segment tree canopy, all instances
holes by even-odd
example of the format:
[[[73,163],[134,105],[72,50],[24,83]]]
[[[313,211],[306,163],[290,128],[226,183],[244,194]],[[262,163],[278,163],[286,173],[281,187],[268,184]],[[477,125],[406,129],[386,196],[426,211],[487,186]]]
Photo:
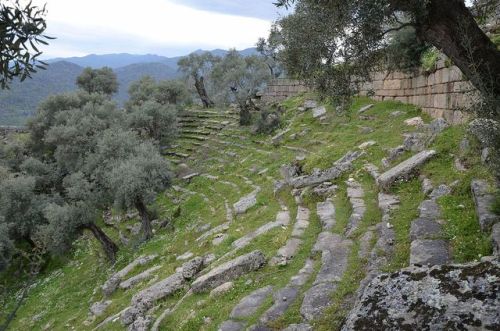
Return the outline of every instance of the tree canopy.
[[[104,67],[100,69],[93,69],[87,66],[83,71],[79,77],[78,76],[76,82],[79,87],[85,91],[90,94],[95,93],[99,93],[107,95],[112,95],[118,91],[118,83],[116,75],[110,67]]]
[[[47,40],[52,38],[44,34],[46,27],[46,23],[45,19],[46,11],[45,7],[38,7],[30,2],[24,5],[18,0],[8,0],[0,2],[0,87],[3,89],[8,88],[10,81],[17,76],[22,81],[30,77],[32,73],[36,73],[37,69],[45,69],[46,63],[40,60],[39,57],[42,53],[39,48],[39,44],[48,45]]]

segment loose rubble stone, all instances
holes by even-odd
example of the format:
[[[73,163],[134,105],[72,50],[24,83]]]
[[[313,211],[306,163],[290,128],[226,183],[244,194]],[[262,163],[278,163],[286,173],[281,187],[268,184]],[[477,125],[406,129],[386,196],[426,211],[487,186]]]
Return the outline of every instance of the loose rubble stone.
[[[211,291],[209,296],[212,298],[213,297],[221,296],[221,295],[225,294],[233,289],[234,285],[234,283],[232,282],[227,282],[215,288]]]
[[[415,118],[411,118],[404,121],[405,124],[409,126],[422,126],[424,123],[421,117],[413,117]]]
[[[430,140],[428,134],[420,132],[415,132],[411,133],[405,134],[404,133],[405,139],[403,143],[404,149],[405,151],[418,152],[424,150]]]
[[[348,315],[341,331],[356,330],[475,330],[495,330],[500,328],[500,296],[494,294],[500,293],[500,265],[498,261],[483,262],[458,265],[453,265],[426,267],[412,267],[406,268],[392,274],[384,274],[377,277],[365,288],[364,292]]]
[[[430,179],[427,178],[423,178],[422,183],[422,193],[424,193],[426,195],[430,194],[433,190],[433,185]]]
[[[292,178],[289,182],[294,188],[303,188],[309,186],[313,186],[318,185],[326,181],[330,181],[339,177],[347,171],[351,169],[352,163],[361,156],[365,153],[361,151],[355,151],[353,152],[349,152],[340,159],[334,163],[334,166],[325,170],[314,173],[310,175],[301,176]]]
[[[215,268],[206,274],[201,276],[192,283],[192,289],[194,293],[201,293],[212,289],[224,283],[235,279],[246,273],[260,269],[265,264],[266,260],[264,254],[258,250],[238,257]]]
[[[494,196],[490,192],[489,188],[488,183],[482,180],[473,180],[471,184],[471,188],[476,208],[476,212],[480,225],[482,231],[486,232],[490,230],[493,225],[499,221],[499,216],[494,214],[491,210],[492,206],[494,202]]]
[[[258,289],[242,299],[233,309],[229,317],[233,319],[243,318],[248,317],[256,313],[259,308],[270,294],[274,291],[272,286],[266,286],[266,287]]]
[[[212,240],[212,244],[215,246],[217,246],[221,244],[228,236],[228,235],[224,233],[220,233],[214,236],[216,237]]]
[[[431,158],[437,154],[434,150],[427,150],[419,153],[406,160],[382,174],[377,180],[380,187],[385,190],[389,188],[392,184],[398,180],[410,178],[418,168],[428,161]]]
[[[434,119],[429,125],[429,128],[430,132],[434,135],[436,135],[440,133],[450,125],[442,118],[436,118],[438,119]]]
[[[448,195],[451,193],[451,188],[448,186],[443,184],[434,189],[430,195],[430,198],[433,199],[437,199],[443,196]]]
[[[397,117],[403,114],[403,112],[401,111],[394,111],[389,114],[393,117]]]
[[[361,129],[359,130],[361,134],[368,134],[374,132],[374,129],[370,127],[363,126],[359,128]]]
[[[205,265],[204,263],[204,259],[201,257],[197,257],[187,262],[182,265],[182,275],[185,279],[189,280],[193,278],[195,276],[202,270]]]
[[[233,205],[233,209],[236,214],[243,214],[249,209],[256,205],[257,201],[257,197],[256,199],[257,194],[260,190],[261,189],[256,189],[251,193],[245,196]]]
[[[326,107],[322,106],[320,106],[313,109],[313,118],[320,118],[326,115],[327,112]]]
[[[317,102],[313,100],[306,100],[304,103],[303,107],[307,110],[310,109],[316,108],[317,106]]]
[[[439,265],[448,263],[450,260],[450,256],[447,241],[438,239],[436,240],[423,240],[420,239],[412,241],[410,249],[410,264],[415,265],[415,264],[422,265]]]

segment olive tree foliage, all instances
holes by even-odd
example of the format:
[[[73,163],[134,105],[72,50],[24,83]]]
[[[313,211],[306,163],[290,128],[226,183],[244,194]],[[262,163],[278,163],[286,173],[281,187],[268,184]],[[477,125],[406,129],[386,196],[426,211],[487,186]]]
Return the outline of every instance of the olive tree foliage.
[[[152,138],[164,144],[165,144],[171,141],[176,137],[177,131],[177,111],[174,105],[167,104],[162,104],[153,100],[149,100],[138,106],[131,106],[128,118],[129,127],[135,130],[143,136]]]
[[[129,99],[126,106],[128,108],[132,106],[139,106],[149,100],[153,100],[160,104],[165,105],[169,104],[181,107],[191,103],[191,96],[184,82],[177,80],[168,80],[156,81],[150,76],[143,76],[140,80],[133,82],[130,86],[128,91],[129,95]]]
[[[83,71],[77,78],[76,84],[80,88],[90,94],[98,93],[110,96],[118,91],[118,83],[116,75],[110,67],[104,67],[100,69],[94,69],[90,67],[86,67]]]
[[[266,65],[268,66],[272,78],[276,78],[280,77],[283,71],[279,58],[279,52],[282,46],[282,38],[281,33],[279,27],[275,24],[273,24],[270,31],[269,35],[267,39],[260,37],[256,45],[257,51],[264,57]]]
[[[44,34],[46,27],[46,23],[45,19],[46,11],[45,7],[39,7],[29,2],[22,2],[18,0],[4,0],[0,5],[0,87],[3,89],[8,88],[10,81],[15,77],[20,77],[21,81],[31,77],[31,73],[36,73],[38,68],[44,70],[47,64],[38,58],[42,53],[39,49],[39,44],[48,45],[47,41],[52,38]]]
[[[249,125],[251,120],[250,111],[252,108],[256,108],[252,100],[256,95],[259,89],[263,88],[267,81],[272,77],[265,61],[262,57],[254,56],[243,57],[235,50],[230,50],[219,63],[215,65],[212,71],[212,78],[215,90],[217,90],[216,100],[222,104],[237,103],[240,110],[240,125]]]
[[[183,73],[185,77],[193,81],[197,93],[204,107],[209,108],[214,106],[214,103],[208,94],[207,80],[209,80],[210,72],[215,64],[220,61],[220,57],[214,56],[209,52],[205,52],[200,54],[194,53],[182,58],[178,62],[179,70]]]
[[[462,0],[447,0],[407,1],[396,0],[374,1],[370,0],[356,1],[347,1],[279,0],[278,5],[288,5],[295,2],[295,13],[279,21],[284,41],[284,60],[288,69],[299,76],[312,79],[320,89],[330,94],[339,94],[336,90],[348,92],[358,79],[368,79],[367,71],[362,68],[373,69],[383,48],[387,45],[389,33],[409,27],[413,27],[418,39],[436,47],[451,59],[480,91],[498,96],[500,91],[500,54],[492,42],[478,26],[471,13]]]

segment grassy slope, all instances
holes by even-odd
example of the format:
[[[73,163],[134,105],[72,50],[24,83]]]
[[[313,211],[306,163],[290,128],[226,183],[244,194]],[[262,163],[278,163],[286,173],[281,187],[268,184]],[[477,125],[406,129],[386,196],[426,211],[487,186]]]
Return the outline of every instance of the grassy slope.
[[[179,192],[170,192],[170,197],[163,195],[158,197],[157,206],[161,216],[171,216],[177,207],[172,198],[180,199],[181,216],[175,220],[175,231],[160,230],[150,242],[121,248],[117,264],[113,268],[107,264],[96,243],[88,235],[78,241],[67,264],[55,264],[47,269],[34,286],[12,325],[12,330],[65,330],[69,329],[90,330],[100,321],[126,307],[134,293],[149,286],[147,281],[128,291],[118,290],[111,298],[113,302],[104,316],[89,325],[84,325],[91,304],[102,299],[100,287],[108,276],[142,254],[160,254],[159,260],[133,271],[132,276],[156,264],[162,265],[157,274],[159,280],[167,277],[182,263],[174,258],[190,250],[196,255],[212,253],[219,257],[230,250],[231,242],[248,232],[274,219],[280,207],[273,193],[273,179],[280,179],[279,169],[282,164],[291,162],[297,153],[282,147],[276,148],[251,141],[269,141],[267,136],[251,136],[248,129],[233,128],[233,133],[249,137],[245,140],[225,137],[224,139],[272,152],[268,155],[250,149],[245,150],[235,147],[225,149],[238,153],[236,157],[226,155],[220,146],[197,153],[198,157],[188,163],[203,172],[219,176],[219,182],[198,176],[189,183],[178,184],[194,192],[204,193],[209,199],[207,203],[201,195],[186,196]],[[305,171],[327,167],[346,152],[369,140],[377,140],[377,145],[369,148],[367,154],[355,163],[354,177],[365,187],[367,212],[358,235],[362,234],[367,227],[379,222],[381,216],[377,206],[377,192],[373,181],[361,168],[364,163],[371,162],[379,166],[386,149],[400,145],[403,140],[402,133],[414,130],[403,124],[404,119],[422,115],[414,107],[393,102],[379,102],[366,113],[371,120],[358,119],[355,111],[371,101],[359,98],[352,107],[352,116],[338,116],[329,108],[327,124],[321,124],[308,113],[299,113],[297,107],[303,103],[305,97],[298,97],[284,102],[286,109],[283,126],[291,129],[290,134],[309,129],[309,133],[295,140],[285,139],[283,145],[306,149],[309,153],[304,164]],[[490,253],[491,248],[486,237],[479,232],[469,188],[470,179],[476,177],[491,179],[473,151],[466,157],[471,170],[461,174],[453,168],[453,154],[458,153],[458,145],[465,133],[461,126],[447,129],[432,145],[440,153],[421,170],[435,185],[457,181],[451,195],[439,200],[447,220],[446,233],[451,242],[455,261],[469,261]],[[309,195],[305,201],[311,212],[311,224],[298,254],[287,267],[267,267],[236,280],[234,290],[214,300],[206,294],[190,296],[161,326],[166,330],[215,330],[228,316],[233,306],[244,296],[256,289],[269,284],[281,288],[302,267],[320,230],[320,225],[315,213],[316,197]],[[390,271],[406,266],[409,260],[409,228],[411,220],[417,216],[417,206],[423,198],[419,181],[415,179],[395,187],[393,191],[401,197],[401,206],[393,215],[397,236],[396,255],[386,269]],[[207,222],[214,226],[225,223],[224,196],[231,205],[254,188],[240,176],[246,177],[263,188],[258,197],[258,205],[232,223],[228,232],[229,236],[219,247],[213,247],[209,241],[200,247],[194,240],[200,235],[196,231],[197,226]],[[354,293],[363,274],[363,263],[357,256],[358,245],[355,243],[346,274],[333,298],[333,304],[324,317],[315,323],[316,330],[331,330],[340,324],[348,308],[344,300]],[[291,234],[291,229],[276,228],[255,240],[238,254],[260,249],[269,259]],[[334,232],[341,232],[349,216],[350,210],[344,183],[347,175],[338,182],[340,188],[335,198],[337,222]],[[300,320],[300,300],[274,325],[278,328]],[[279,195],[295,218],[296,205],[288,191]],[[165,308],[174,304],[183,292],[162,302],[155,314],[159,315]],[[123,330],[120,322],[108,324],[105,330]],[[374,132],[367,134],[359,133],[362,126],[373,127]],[[230,181],[238,185],[238,189],[222,184],[220,180]],[[402,115],[395,117],[389,114],[396,110],[403,111]],[[108,227],[106,231],[116,239],[118,234]],[[256,173],[265,168],[269,171],[262,176]],[[317,271],[319,268],[319,256],[315,256]],[[250,318],[249,322],[255,322],[259,314]],[[272,304],[269,299],[261,311]],[[222,159],[222,166],[213,156]],[[250,170],[255,166],[257,172]]]

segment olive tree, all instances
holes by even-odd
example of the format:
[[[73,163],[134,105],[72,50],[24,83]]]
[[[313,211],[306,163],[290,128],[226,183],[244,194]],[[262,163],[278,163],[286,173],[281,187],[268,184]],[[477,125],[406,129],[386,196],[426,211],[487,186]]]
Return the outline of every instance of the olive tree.
[[[499,98],[500,90],[500,52],[478,25],[469,9],[462,0],[432,0],[422,1],[416,0],[350,1],[278,0],[278,6],[296,4],[294,14],[280,20],[279,24],[282,30],[284,49],[284,60],[287,66],[293,73],[301,77],[312,79],[320,89],[335,94],[336,89],[348,94],[353,82],[352,78],[361,79],[368,77],[368,70],[372,68],[379,52],[388,42],[388,34],[409,27],[413,27],[418,38],[440,50],[454,62],[480,92],[496,101],[496,106],[492,116],[500,118]]]
[[[163,143],[167,143],[175,138],[177,131],[177,111],[174,105],[166,104],[162,104],[152,100],[148,100],[140,105],[131,107],[129,111],[128,118],[129,127],[137,131],[138,133]]]
[[[150,76],[143,76],[140,80],[133,82],[130,86],[128,91],[129,95],[129,99],[126,105],[128,109],[132,106],[139,106],[143,103],[149,100],[152,100],[164,105],[168,104],[182,106],[189,103],[191,98],[185,83],[178,80],[168,80],[156,81]]]
[[[48,45],[47,40],[52,38],[44,34],[46,27],[46,20],[45,22],[46,11],[45,6],[41,7],[35,5],[31,2],[23,4],[18,0],[5,0],[0,4],[0,87],[3,89],[7,88],[10,81],[15,77],[20,77],[21,81],[31,77],[31,73],[36,73],[37,69],[45,69],[47,64],[38,58],[42,53],[39,49],[39,44]]]
[[[83,71],[77,78],[76,83],[78,87],[90,94],[94,93],[98,93],[106,95],[112,95],[118,91],[118,83],[116,75],[110,67],[104,67],[100,69],[94,69],[90,67],[86,67]]]
[[[205,108],[209,108],[214,106],[214,103],[209,96],[207,92],[206,81],[213,67],[220,59],[219,57],[212,55],[209,51],[201,54],[193,53],[186,57],[181,58],[178,62],[179,70],[188,78],[193,80],[196,91],[199,96],[202,103]]]
[[[229,103],[236,102],[240,110],[240,125],[246,125],[250,124],[250,109],[256,108],[252,100],[260,88],[262,88],[271,77],[268,67],[262,57],[254,56],[243,57],[235,50],[231,50],[213,69],[212,75],[215,88],[218,92],[217,96],[217,100],[222,103]]]
[[[278,78],[282,73],[283,69],[280,62],[279,57],[279,52],[282,46],[282,38],[281,33],[279,27],[275,24],[273,24],[270,31],[269,35],[267,39],[260,37],[256,45],[257,51],[264,57],[266,65],[268,66],[272,78]]]

